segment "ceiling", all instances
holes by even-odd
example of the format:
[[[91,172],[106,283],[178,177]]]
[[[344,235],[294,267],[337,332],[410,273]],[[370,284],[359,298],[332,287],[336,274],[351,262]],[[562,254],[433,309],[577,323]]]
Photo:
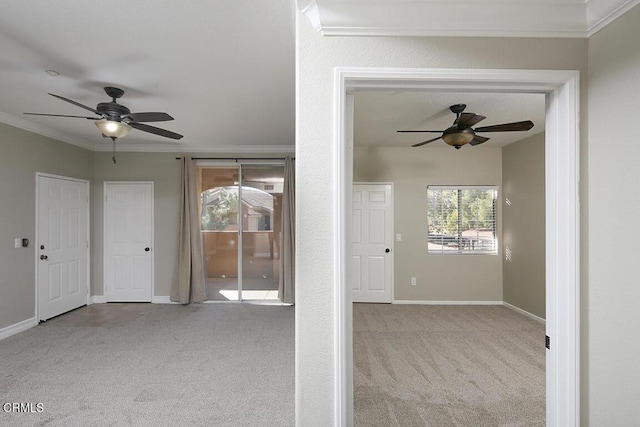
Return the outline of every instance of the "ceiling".
[[[475,127],[530,120],[534,123],[534,127],[526,132],[504,132],[482,133],[482,136],[492,138],[480,146],[470,148],[475,149],[482,147],[501,147],[543,131],[545,115],[545,96],[541,94],[481,93],[413,91],[373,91],[373,92],[355,92],[354,125],[354,143],[358,146],[377,146],[404,147],[436,137],[438,133],[397,133],[396,130],[443,130],[452,125],[455,115],[450,111],[449,106],[463,103],[467,105],[465,111],[482,115],[488,117],[479,123]],[[416,149],[447,146],[441,139]]]
[[[110,145],[90,122],[82,119],[27,116],[23,112],[84,115],[86,111],[46,94],[50,92],[93,107],[109,100],[102,87],[115,86],[126,90],[120,101],[133,112],[166,111],[176,119],[156,125],[185,136],[179,142],[135,130],[118,142],[121,151],[247,152],[280,153],[293,150],[294,142],[295,39],[294,23],[297,6],[324,35],[412,35],[586,37],[637,4],[639,0],[228,0],[179,2],[175,0],[113,0],[107,3],[67,0],[32,0],[28,2],[3,1],[0,10],[0,122],[94,150],[111,150]],[[543,130],[544,106],[541,96],[495,94],[441,94],[418,92],[359,93],[356,98],[356,144],[407,146],[419,141],[421,135],[398,135],[394,130],[424,127],[447,128],[454,119],[446,107],[464,101],[468,111],[488,116],[483,125],[531,119],[536,125],[527,135]],[[508,144],[521,133],[493,135],[487,146]],[[61,74],[52,78],[45,70],[55,70]]]
[[[113,0],[107,3],[69,0],[32,0],[28,2],[4,1],[0,6],[0,121],[15,126],[91,149],[109,149],[111,141],[102,137],[92,122],[80,119],[25,116],[22,112],[86,115],[87,111],[46,94],[51,92],[92,107],[110,100],[102,89],[106,86],[115,86],[126,90],[119,102],[134,112],[163,111],[173,116],[175,121],[152,124],[185,135],[179,142],[136,130],[117,142],[121,149],[167,151],[211,151],[212,147],[219,151],[238,152],[256,150],[263,152],[291,149],[294,143],[294,0],[227,0],[182,2],[173,0]],[[44,70],[56,70],[60,75],[51,78]]]

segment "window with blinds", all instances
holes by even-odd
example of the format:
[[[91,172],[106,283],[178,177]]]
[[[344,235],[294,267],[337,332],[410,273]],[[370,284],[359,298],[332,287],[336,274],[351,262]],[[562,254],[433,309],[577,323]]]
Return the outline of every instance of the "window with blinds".
[[[428,186],[427,193],[428,254],[497,254],[496,221],[497,197],[498,187],[494,186]]]

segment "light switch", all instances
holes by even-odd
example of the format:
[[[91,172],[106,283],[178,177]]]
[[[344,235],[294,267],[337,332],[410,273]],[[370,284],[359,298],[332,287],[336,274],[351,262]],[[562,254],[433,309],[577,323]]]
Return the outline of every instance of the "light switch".
[[[15,238],[14,243],[14,248],[21,248],[22,246],[22,239],[20,238]]]
[[[401,234],[397,233],[399,234],[396,234],[396,241],[402,241],[402,237]]]

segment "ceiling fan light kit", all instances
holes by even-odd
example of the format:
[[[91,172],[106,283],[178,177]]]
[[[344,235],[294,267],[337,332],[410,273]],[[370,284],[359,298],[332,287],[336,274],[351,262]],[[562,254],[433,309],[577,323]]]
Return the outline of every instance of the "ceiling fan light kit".
[[[132,127],[125,123],[112,120],[102,119],[95,122],[95,124],[104,136],[114,139],[115,138],[121,138],[127,135],[132,129]]]
[[[452,146],[457,149],[464,145],[469,143],[473,140],[475,135],[472,128],[454,129],[450,128],[444,131],[442,137],[445,143]]]
[[[463,113],[466,107],[466,104],[456,104],[449,107],[452,113],[456,114],[456,118],[451,126],[443,131],[421,130],[398,130],[399,133],[441,133],[441,136],[434,138],[412,145],[412,147],[418,147],[440,139],[459,150],[463,145],[479,145],[489,140],[490,138],[477,135],[478,132],[498,132],[521,131],[529,131],[534,125],[530,120],[490,126],[480,127],[474,130],[472,127],[487,117],[473,113]]]

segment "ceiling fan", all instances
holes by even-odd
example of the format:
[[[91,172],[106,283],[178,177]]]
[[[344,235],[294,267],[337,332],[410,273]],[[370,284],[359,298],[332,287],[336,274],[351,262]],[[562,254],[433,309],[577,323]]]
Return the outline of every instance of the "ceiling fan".
[[[143,123],[144,122],[158,122],[174,120],[169,114],[162,112],[149,112],[133,113],[124,105],[118,104],[116,100],[124,95],[124,90],[114,87],[104,87],[104,90],[108,96],[112,98],[112,101],[98,103],[95,109],[59,95],[49,93],[49,95],[94,113],[98,116],[96,117],[57,114],[39,113],[23,113],[27,115],[80,118],[91,120],[95,120],[94,124],[98,127],[103,137],[111,138],[113,145],[113,155],[112,159],[114,163],[116,162],[115,155],[115,142],[117,138],[121,138],[125,136],[130,132],[132,128],[157,135],[177,140],[181,139],[183,135]]]
[[[441,133],[441,136],[412,145],[412,147],[416,147],[424,145],[442,138],[448,144],[459,150],[464,145],[469,144],[473,146],[481,144],[489,140],[490,138],[477,135],[475,133],[494,132],[525,131],[529,130],[535,125],[530,120],[482,127],[472,128],[472,127],[487,117],[473,113],[464,113],[465,104],[451,105],[450,109],[456,116],[452,126],[443,131],[421,130],[398,130],[399,133],[419,133],[423,132],[436,133]]]
[[[123,137],[133,128],[146,132],[177,140],[181,139],[183,135],[142,123],[143,122],[154,122],[169,121],[174,119],[169,114],[162,112],[151,112],[133,113],[125,106],[117,103],[117,99],[123,96],[124,92],[122,89],[114,87],[105,87],[104,89],[107,95],[112,98],[112,101],[99,103],[95,109],[64,97],[51,93],[49,95],[67,102],[94,113],[99,117],[93,117],[70,115],[39,113],[23,113],[29,115],[81,118],[93,120],[104,136],[113,139]]]

